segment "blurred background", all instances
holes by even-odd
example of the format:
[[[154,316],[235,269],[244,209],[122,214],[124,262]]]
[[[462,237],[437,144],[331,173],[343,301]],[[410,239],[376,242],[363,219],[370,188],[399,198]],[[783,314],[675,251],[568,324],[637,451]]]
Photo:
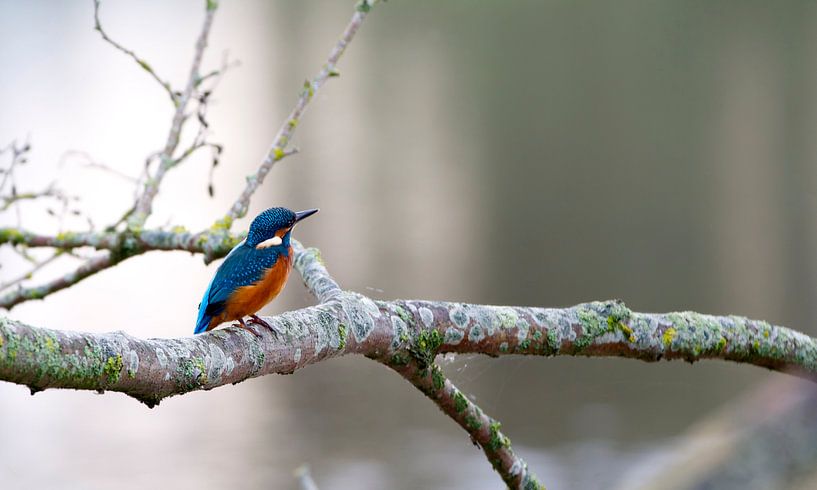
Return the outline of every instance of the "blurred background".
[[[252,203],[250,217],[272,205],[323,210],[296,233],[305,244],[318,247],[341,286],[378,298],[422,298],[498,304],[561,306],[619,297],[636,311],[693,310],[717,314],[739,314],[817,334],[817,136],[817,4],[807,2],[724,1],[720,2],[392,1],[375,8],[339,65],[340,75],[319,92],[294,137],[301,152],[277,165]],[[166,400],[153,411],[121,395],[50,390],[31,397],[26,387],[0,383],[0,477],[3,488],[298,488],[292,472],[306,462],[321,489],[501,488],[501,481],[465,434],[413,388],[387,369],[363,358],[348,357],[309,367],[289,376],[273,376]],[[647,364],[619,359],[459,357],[443,361],[446,373],[488,413],[500,420],[519,453],[551,489],[640,488],[814,488],[817,402],[811,385],[752,367],[716,362]],[[39,190],[53,181],[82,199],[77,205],[100,227],[116,220],[133,201],[134,184],[64,155],[74,149],[134,177],[165,141],[173,109],[162,89],[130,60],[103,42],[93,28],[93,2],[1,1],[0,6],[0,144],[30,138],[33,154],[17,174],[18,190]],[[242,65],[228,72],[211,98],[211,139],[226,146],[214,176],[215,198],[208,198],[209,153],[203,151],[167,176],[148,225],[180,225],[199,231],[225,212],[259,164],[306,78],[315,75],[352,13],[352,1],[223,1],[216,17],[203,68],[218,68],[225,50]],[[180,252],[141,255],[44,300],[17,306],[10,315],[33,325],[98,332],[121,329],[141,337],[190,335],[200,297],[217,265]],[[203,16],[203,1],[104,1],[101,22],[111,36],[149,61],[159,75],[180,86],[186,77]],[[269,314],[313,304],[296,275],[280,298],[264,310]],[[36,204],[20,207],[20,219],[30,229],[53,233],[60,224]],[[0,251],[0,281],[19,275],[28,266],[5,248]],[[0,216],[0,227],[18,223],[13,209]],[[745,453],[759,437],[769,451]],[[65,270],[56,265],[40,281]],[[66,228],[87,226],[75,219]]]

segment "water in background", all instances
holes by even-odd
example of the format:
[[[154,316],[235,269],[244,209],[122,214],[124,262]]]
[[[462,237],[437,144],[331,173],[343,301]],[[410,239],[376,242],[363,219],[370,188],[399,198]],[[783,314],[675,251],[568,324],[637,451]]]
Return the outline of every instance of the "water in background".
[[[297,230],[302,242],[319,248],[342,286],[379,298],[424,298],[500,304],[558,306],[619,297],[637,311],[691,310],[748,315],[814,333],[817,251],[817,12],[813,4],[750,2],[450,2],[389,2],[374,9],[340,65],[341,76],[321,90],[294,138],[302,152],[277,166],[253,203],[251,214],[271,205],[322,208],[320,216]],[[292,470],[307,462],[321,488],[500,488],[500,480],[464,433],[419,393],[386,368],[362,358],[345,358],[315,365],[289,376],[273,376],[168,400],[152,411],[121,395],[49,391],[30,397],[26,388],[0,383],[0,475],[7,488],[295,488]],[[665,451],[695,421],[771,375],[754,368],[721,363],[651,365],[618,359],[461,357],[444,364],[453,381],[503,424],[514,445],[551,488],[601,488]],[[115,220],[133,198],[130,183],[61,158],[66,149],[82,150],[123,173],[139,174],[146,156],[164,143],[172,109],[163,92],[134,63],[102,42],[93,28],[91,3],[0,2],[0,61],[5,68],[0,88],[0,143],[30,135],[34,150],[19,187],[39,188],[54,180],[83,197],[83,206],[99,225]],[[208,155],[194,158],[167,177],[150,223],[203,228],[228,207],[262,157],[306,78],[315,73],[351,14],[351,2],[244,2],[221,2],[205,64],[216,67],[225,49],[243,65],[227,74],[216,92],[209,115],[215,140],[227,148],[215,173],[215,200],[207,197]],[[123,329],[139,337],[189,335],[200,296],[215,267],[185,253],[154,253],[133,259],[48,299],[15,308],[13,317],[38,325],[92,331]],[[102,19],[111,36],[145,56],[162,76],[179,84],[186,75],[203,12],[200,2],[103,3]],[[293,280],[281,298],[265,309],[271,314],[313,302],[298,280]],[[27,226],[49,232],[57,225],[38,209],[27,209],[22,216]],[[2,251],[2,278],[23,271],[13,255]],[[13,212],[0,218],[4,225],[16,222]]]

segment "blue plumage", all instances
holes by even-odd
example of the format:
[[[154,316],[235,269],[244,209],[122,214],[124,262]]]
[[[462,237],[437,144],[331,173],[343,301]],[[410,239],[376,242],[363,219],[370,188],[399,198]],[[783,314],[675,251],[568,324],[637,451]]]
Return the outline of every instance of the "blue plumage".
[[[203,333],[207,328],[212,318],[223,312],[230,296],[236,289],[253,284],[262,278],[266,270],[272,267],[282,253],[286,253],[286,250],[277,250],[278,247],[256,250],[254,246],[249,245],[247,241],[243,241],[231,251],[218,269],[215,276],[211,281],[199,307],[199,313],[195,333]]]
[[[212,316],[206,314],[207,307],[209,306],[209,296],[215,277],[214,277],[209,284],[199,305],[199,309],[196,326],[194,330],[194,334],[202,333],[206,331],[207,327],[212,320]]]
[[[261,213],[253,220],[246,239],[233,248],[219,267],[205,292],[200,305],[194,333],[198,334],[207,331],[214,319],[224,312],[232,294],[239,288],[257,283],[264,277],[265,272],[274,266],[279,259],[289,253],[291,229],[297,221],[317,212],[317,210],[311,210],[295,213],[285,208],[271,208]],[[264,242],[278,236],[282,237],[278,244],[267,246]],[[245,312],[250,315],[255,312]]]

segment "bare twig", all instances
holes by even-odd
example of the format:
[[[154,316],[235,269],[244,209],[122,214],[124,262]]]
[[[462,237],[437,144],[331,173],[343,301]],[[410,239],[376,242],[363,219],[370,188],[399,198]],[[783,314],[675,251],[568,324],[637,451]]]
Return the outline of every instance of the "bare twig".
[[[213,70],[206,74],[199,77],[196,83],[196,89],[200,90],[204,82],[212,80],[207,90],[209,92],[213,92],[220,82],[221,80],[228,70],[241,66],[241,62],[238,60],[229,60],[229,53],[225,51],[222,56],[222,63],[220,68],[216,70]]]
[[[435,363],[423,368],[418,365],[418,361],[413,359],[404,365],[399,359],[389,365],[432,400],[443,412],[459,424],[470,436],[472,441],[480,447],[488,460],[510,488],[539,489],[544,487],[528,468],[524,460],[515,454],[512,448],[510,439],[501,432],[499,422],[485,414],[475,403],[470,400],[445,377],[440,367]]]
[[[7,169],[2,169],[2,173],[3,177],[0,181],[0,194],[3,193],[8,183],[12,183],[12,188],[10,193],[12,196],[17,193],[14,187],[14,173],[15,167],[26,162],[27,160],[27,156],[31,148],[30,142],[26,141],[22,146],[18,146],[16,140],[10,143],[0,151],[0,154],[10,151],[11,153],[11,161]]]
[[[13,246],[11,250],[23,259],[32,264],[37,264],[37,258],[33,256],[29,253],[28,248],[24,245],[20,246]]]
[[[288,145],[302,116],[316,93],[330,77],[337,76],[336,65],[362,24],[371,6],[371,2],[365,1],[360,3],[337,43],[332,49],[326,62],[316,76],[310,81],[306,81],[295,106],[284,123],[279,129],[268,153],[256,173],[247,179],[246,187],[222,220],[227,223],[246,215],[252,195],[262,183],[274,164],[292,153],[287,151]]]
[[[0,285],[0,292],[1,292],[24,281],[29,279],[37,272],[60,257],[64,253],[62,250],[58,250],[46,259],[36,262],[32,268],[27,272]]]
[[[77,199],[67,196],[52,185],[43,190],[38,192],[31,192],[17,193],[7,196],[0,196],[0,201],[3,201],[0,205],[0,212],[7,211],[13,204],[26,200],[34,200],[46,197],[56,199],[61,202],[66,203],[71,199]]]
[[[145,59],[141,58],[133,51],[123,46],[109,37],[107,33],[103,30],[100,20],[99,15],[101,0],[94,0],[94,16],[95,28],[100,34],[103,39],[115,48],[131,58],[155,80],[167,93],[174,104],[178,106],[178,98],[174,92],[169,82],[161,79],[151,66]]]
[[[20,303],[30,300],[42,299],[48,295],[60,290],[67,288],[85,278],[107,268],[116,263],[112,258],[111,254],[107,252],[89,260],[73,271],[57,279],[51,281],[39,286],[27,288],[21,288],[0,297],[0,308],[4,308],[9,309]]]
[[[128,226],[132,229],[138,229],[142,227],[152,211],[152,203],[156,195],[166,172],[174,166],[173,154],[178,146],[181,132],[186,116],[185,112],[199,78],[199,70],[217,6],[216,2],[208,1],[204,23],[195,46],[194,56],[187,82],[183,91],[176,101],[176,109],[165,146],[158,156],[159,164],[155,172],[146,182],[142,193],[137,200],[134,211],[128,218]]]
[[[77,150],[67,150],[61,157],[59,162],[60,166],[67,164],[72,157],[79,159],[84,167],[103,171],[130,183],[138,183],[139,179],[129,175],[111,166],[95,161],[88,152]]]
[[[201,141],[198,138],[176,158],[172,161],[171,166],[175,166],[180,164],[198,150],[204,147],[212,147],[217,145],[208,143]]]
[[[28,140],[20,147],[15,140],[0,151],[1,154],[11,150],[11,161],[8,168],[0,170],[3,176],[0,182],[0,195],[5,203],[2,210],[6,210],[12,204],[18,204],[14,207],[16,216],[17,225],[20,226],[22,221],[19,203],[20,199],[15,178],[15,170],[17,166],[26,163],[31,146]],[[8,195],[4,194],[8,183],[10,187]]]

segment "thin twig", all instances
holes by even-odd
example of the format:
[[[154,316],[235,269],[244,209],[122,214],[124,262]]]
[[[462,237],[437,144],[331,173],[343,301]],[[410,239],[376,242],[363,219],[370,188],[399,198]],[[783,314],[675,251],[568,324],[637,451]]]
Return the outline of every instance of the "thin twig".
[[[129,175],[117,169],[94,160],[89,153],[79,150],[68,150],[60,157],[59,165],[63,166],[68,163],[70,158],[75,157],[81,160],[83,167],[95,169],[108,173],[121,179],[134,184],[139,183],[140,179]]]
[[[63,255],[65,251],[57,250],[56,252],[44,260],[38,262],[27,272],[0,285],[0,292],[1,292],[24,281],[29,279],[37,272]]]
[[[3,170],[3,178],[0,182],[0,194],[4,189],[8,182],[13,179],[14,170],[17,165],[24,162],[25,155],[30,149],[30,143],[26,142],[22,147],[17,147],[16,139],[0,151],[0,154],[10,151],[12,152],[10,164],[8,168]],[[12,195],[16,192],[12,191]]]
[[[199,89],[205,81],[212,80],[212,82],[207,90],[209,92],[213,92],[220,82],[228,70],[241,66],[240,60],[229,60],[229,53],[225,51],[222,56],[222,63],[220,68],[216,70],[213,70],[206,74],[199,77],[196,83],[196,88]]]
[[[398,362],[388,364],[433,401],[444,413],[458,423],[470,436],[472,441],[480,447],[489,461],[509,488],[540,489],[545,488],[528,468],[524,460],[515,454],[512,448],[510,439],[501,432],[500,423],[483,412],[474,402],[470,400],[444,376],[440,367],[435,363],[421,369],[416,360],[405,364]]]
[[[22,221],[18,193],[15,176],[15,168],[19,165],[26,163],[28,154],[31,148],[28,138],[24,145],[18,147],[16,140],[12,142],[6,147],[0,153],[10,150],[12,154],[11,162],[8,168],[2,170],[3,178],[0,182],[0,196],[2,196],[8,182],[11,186],[9,195],[4,197],[6,204],[3,208],[3,211],[7,209],[10,204],[17,203],[14,207],[15,211],[17,225],[20,226]]]
[[[194,56],[187,82],[183,91],[176,101],[176,108],[167,140],[163,149],[158,156],[159,164],[154,174],[146,182],[142,193],[137,200],[134,212],[128,217],[128,224],[131,229],[138,229],[143,225],[152,211],[152,204],[166,172],[173,167],[173,154],[178,146],[181,132],[186,116],[185,112],[199,77],[200,67],[217,6],[217,2],[208,1],[204,23],[195,45]]]
[[[326,62],[318,74],[310,81],[306,81],[295,106],[284,123],[279,129],[267,154],[256,173],[248,178],[246,186],[239,197],[231,207],[222,221],[229,223],[246,215],[252,195],[262,183],[274,164],[292,153],[286,150],[289,143],[301,118],[315,94],[326,82],[329,78],[337,76],[336,65],[362,24],[371,6],[369,2],[363,2],[358,7],[337,43],[332,49]]]
[[[28,246],[24,245],[14,246],[12,247],[12,251],[14,252],[23,259],[32,264],[37,264],[37,258],[28,253]],[[19,244],[14,244],[17,245]]]
[[[98,31],[103,39],[115,48],[130,57],[156,81],[167,93],[174,104],[178,104],[177,96],[174,92],[169,82],[161,79],[151,66],[145,59],[141,58],[133,51],[123,46],[109,37],[107,33],[103,30],[99,17],[99,13],[101,0],[94,0],[94,20],[95,24],[94,28]]]
[[[30,300],[42,299],[50,294],[69,287],[87,277],[103,270],[111,266],[116,262],[112,260],[112,255],[106,252],[84,263],[75,270],[59,278],[46,283],[40,286],[19,289],[0,297],[0,308],[10,309],[18,304]]]
[[[215,147],[220,146],[213,143],[209,143],[202,141],[197,140],[182,152],[178,157],[174,159],[171,165],[175,166],[180,164],[198,150],[204,147]]]
[[[34,200],[45,197],[54,198],[66,204],[70,198],[52,185],[47,188],[38,192],[30,192],[18,193],[8,196],[4,196],[0,197],[1,204],[0,205],[0,213],[7,210],[14,204],[26,200]]]

